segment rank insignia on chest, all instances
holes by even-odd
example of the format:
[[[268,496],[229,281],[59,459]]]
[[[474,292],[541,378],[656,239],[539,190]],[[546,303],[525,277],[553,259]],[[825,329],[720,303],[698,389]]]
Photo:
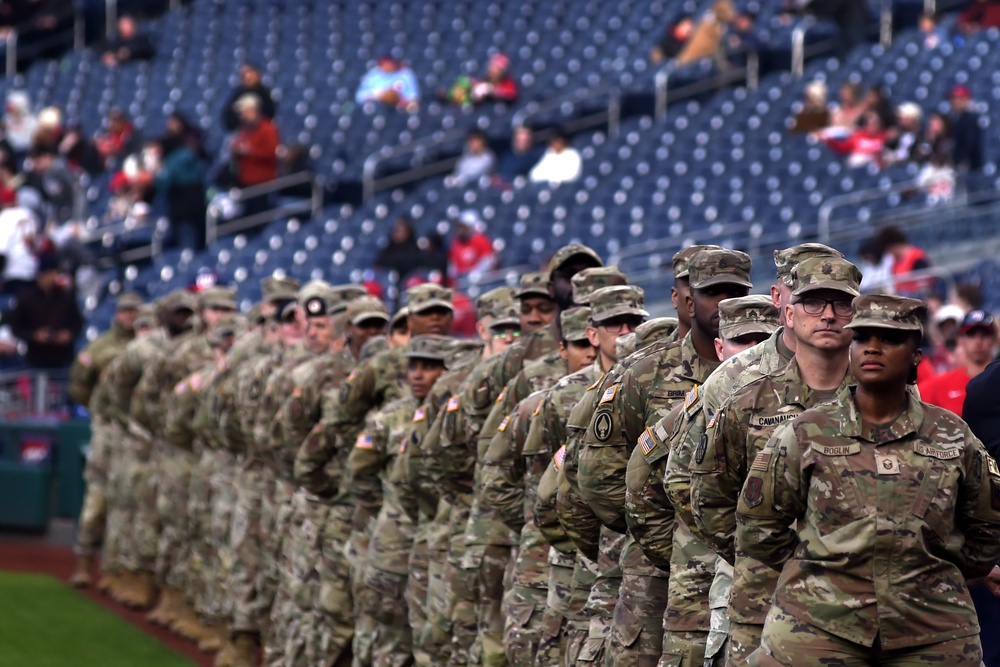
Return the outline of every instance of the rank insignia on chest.
[[[988,470],[990,474],[995,477],[1000,477],[1000,469],[997,462],[992,455],[987,455],[987,464]]]
[[[453,395],[449,400],[446,407],[446,412],[457,412],[460,408],[460,397],[457,395]]]
[[[355,449],[365,449],[369,450],[374,449],[374,441],[372,436],[368,434],[362,433],[357,437],[355,445]]]
[[[566,453],[566,446],[562,445],[557,451],[554,456],[553,461],[556,469],[560,469],[564,465],[565,461]]]
[[[413,416],[412,422],[416,423],[424,421],[426,418],[426,408],[422,406],[417,408]]]
[[[891,455],[876,454],[876,467],[878,474],[889,475],[896,475],[900,474],[900,468],[897,456]]]
[[[655,441],[652,434],[648,428],[639,436],[638,443],[644,456],[648,456],[652,452],[656,445]]]
[[[612,386],[607,388],[600,398],[599,404],[604,404],[613,401],[618,388],[617,384]]]

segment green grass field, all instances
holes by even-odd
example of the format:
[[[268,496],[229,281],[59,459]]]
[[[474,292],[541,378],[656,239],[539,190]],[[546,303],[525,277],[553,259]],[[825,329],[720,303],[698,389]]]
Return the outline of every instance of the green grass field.
[[[7,667],[194,667],[194,663],[168,649],[154,639],[90,600],[49,577],[0,572],[0,666]]]

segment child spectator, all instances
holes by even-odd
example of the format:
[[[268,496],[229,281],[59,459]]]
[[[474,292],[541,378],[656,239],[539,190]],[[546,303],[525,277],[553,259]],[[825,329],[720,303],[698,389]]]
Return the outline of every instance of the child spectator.
[[[932,50],[936,48],[947,41],[947,33],[938,24],[938,16],[932,12],[925,12],[921,16],[918,22],[919,29],[923,36],[923,45],[926,50]]]
[[[447,101],[464,106],[478,105],[489,102],[501,102],[512,103],[516,101],[519,94],[517,83],[509,74],[511,60],[505,53],[496,53],[489,58],[487,65],[487,70],[485,78],[465,77],[459,77],[449,90],[446,96]]]

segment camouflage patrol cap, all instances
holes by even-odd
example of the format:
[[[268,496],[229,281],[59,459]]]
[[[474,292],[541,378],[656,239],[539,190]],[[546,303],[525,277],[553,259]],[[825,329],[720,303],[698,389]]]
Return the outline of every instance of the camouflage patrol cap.
[[[675,317],[661,317],[648,320],[637,327],[635,331],[636,337],[636,349],[640,349],[657,340],[669,337],[676,330],[679,325],[679,320]]]
[[[222,317],[220,320],[207,336],[209,344],[214,347],[221,346],[226,337],[232,337],[237,335],[242,329],[245,324],[243,316],[237,313],[231,313]]]
[[[551,299],[551,294],[549,288],[551,282],[549,273],[544,272],[529,272],[522,275],[519,282],[519,286],[514,294],[514,298],[519,299],[531,296],[538,296]]]
[[[516,309],[515,296],[516,288],[509,286],[501,286],[480,295],[476,302],[477,321],[489,317],[494,318],[494,321],[507,314],[512,309]]]
[[[169,293],[161,299],[161,306],[165,311],[170,312],[185,309],[194,312],[198,306],[198,298],[195,294],[184,288],[180,288]]]
[[[589,261],[592,266],[604,266],[604,262],[598,253],[588,246],[578,243],[574,243],[563,247],[556,251],[548,265],[548,272],[550,276],[553,272],[561,267],[572,259],[577,258]]]
[[[335,315],[346,310],[350,302],[356,299],[368,296],[368,292],[361,286],[350,284],[339,285],[331,286],[328,293],[327,302],[327,308],[330,315]]]
[[[635,352],[636,348],[636,341],[637,337],[635,332],[631,332],[617,337],[615,342],[616,348],[616,359],[621,360]]]
[[[307,317],[320,317],[329,315],[329,305],[328,298],[331,287],[330,283],[320,280],[310,280],[301,286],[297,293],[296,298],[297,304],[302,306]],[[286,304],[283,309],[283,311],[291,306]]]
[[[689,281],[692,289],[704,289],[711,286],[721,284],[738,285],[750,288],[752,284],[749,274],[752,267],[752,261],[748,254],[739,251],[719,248],[701,251],[689,260]]]
[[[139,293],[130,290],[119,295],[116,301],[116,311],[129,310],[134,310],[143,305],[143,298]]]
[[[299,281],[288,277],[283,277],[272,276],[262,279],[260,283],[262,296],[262,301],[272,301],[292,299],[296,297],[296,293],[299,288]]]
[[[134,323],[134,328],[151,328],[157,326],[157,317],[155,304],[144,304],[138,307],[136,317]]]
[[[353,299],[348,305],[345,312],[347,320],[353,325],[357,325],[367,320],[380,320],[388,324],[389,320],[388,311],[384,303],[376,297],[368,295]]]
[[[233,311],[237,310],[236,293],[235,287],[214,286],[206,289],[200,292],[198,298],[200,308],[209,308],[219,310],[228,310]]]
[[[689,264],[691,259],[701,251],[706,250],[721,249],[721,246],[713,245],[693,245],[685,248],[674,254],[672,261],[672,268],[675,279],[680,278],[689,278]]]
[[[791,273],[794,266],[809,258],[816,257],[833,257],[844,258],[843,254],[837,250],[820,243],[803,243],[783,249],[773,251],[774,261],[777,273],[776,278],[787,285],[791,285]]]
[[[446,356],[445,363],[446,368],[450,370],[466,365],[480,358],[485,344],[481,339],[453,339]]]
[[[646,318],[650,314],[644,308],[644,291],[638,286],[623,285],[602,288],[592,293],[590,298],[591,318],[592,322],[599,323],[617,317],[629,315]]]
[[[575,307],[563,311],[560,315],[560,324],[562,335],[562,339],[571,342],[582,340],[587,338],[586,331],[589,325],[589,320],[591,316],[591,309],[587,307]]]
[[[605,287],[627,285],[627,277],[616,267],[591,267],[583,270],[575,274],[570,280],[573,287],[573,302],[579,305],[589,305],[591,296],[596,291]]]
[[[797,297],[809,292],[826,289],[847,293],[855,297],[859,295],[859,285],[862,278],[861,272],[856,266],[845,259],[834,257],[812,257],[801,262],[793,267],[791,275],[791,281],[792,295]]]
[[[409,308],[407,307],[402,307],[394,314],[390,320],[389,325],[390,330],[402,327],[404,328],[408,326],[407,319],[410,313]]]
[[[719,304],[719,333],[721,338],[730,340],[751,334],[760,334],[771,335],[779,326],[779,313],[772,300],[769,296],[761,295],[748,295],[750,296],[722,300]]]
[[[407,303],[410,314],[418,314],[427,310],[442,307],[453,311],[452,296],[452,291],[433,283],[424,283],[410,288],[406,291]]]
[[[421,334],[410,339],[407,350],[403,356],[408,359],[424,359],[438,361],[445,363],[454,340],[451,337],[434,334]]]
[[[886,295],[863,295],[855,298],[852,303],[853,319],[845,328],[876,328],[906,330],[923,332],[923,323],[927,315],[927,308],[923,301],[907,297]]]

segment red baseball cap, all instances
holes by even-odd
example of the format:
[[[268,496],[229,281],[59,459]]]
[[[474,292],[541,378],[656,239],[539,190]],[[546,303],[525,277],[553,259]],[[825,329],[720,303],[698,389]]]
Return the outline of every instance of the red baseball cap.
[[[963,85],[957,85],[952,88],[950,93],[950,97],[955,97],[967,99],[971,99],[972,96],[969,88]]]

